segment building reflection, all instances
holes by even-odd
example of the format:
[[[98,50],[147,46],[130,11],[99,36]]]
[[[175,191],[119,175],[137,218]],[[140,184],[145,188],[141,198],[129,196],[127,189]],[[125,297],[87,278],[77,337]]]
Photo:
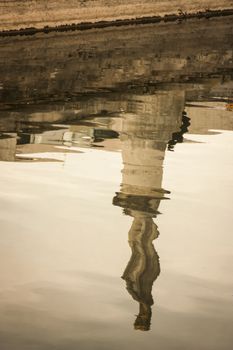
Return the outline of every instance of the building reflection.
[[[173,151],[176,144],[185,141],[185,133],[209,135],[217,132],[212,130],[233,130],[231,105],[221,101],[187,101],[187,90],[183,90],[185,85],[180,84],[178,90],[166,90],[151,92],[124,94],[110,94],[100,97],[91,97],[84,101],[77,101],[77,105],[74,111],[74,105],[70,105],[68,111],[58,112],[53,110],[54,106],[48,106],[43,108],[52,108],[51,112],[36,112],[37,107],[40,111],[41,106],[35,106],[16,113],[9,111],[5,114],[0,115],[0,161],[20,161],[24,155],[48,153],[69,152],[69,148],[85,148],[96,147],[113,151],[118,151],[122,148],[131,147],[131,153],[127,153],[123,148],[124,157],[130,157],[134,163],[133,157],[144,157],[140,150],[146,148],[147,156],[150,157],[151,150],[155,147],[158,151],[163,150],[164,144],[161,140],[165,140],[169,134],[168,150]],[[131,139],[125,139],[130,133],[135,135],[137,142],[134,146]],[[157,119],[157,125],[154,131],[153,118]],[[179,120],[173,117],[181,114],[183,119]],[[150,143],[157,141],[156,147]],[[142,119],[146,119],[147,123],[142,123]],[[151,132],[154,137],[151,142]],[[127,184],[132,184],[132,179]],[[121,135],[121,143],[118,136]],[[56,147],[61,145],[63,148]]]
[[[125,214],[131,216],[133,220],[129,233],[129,244],[132,252],[131,257],[122,276],[126,283],[126,287],[129,293],[139,304],[139,311],[134,324],[134,329],[139,330],[146,331],[150,330],[153,300],[152,293],[152,288],[154,282],[160,274],[160,268],[159,257],[154,247],[153,242],[159,235],[158,228],[154,220],[159,213],[158,209],[161,201],[168,198],[169,192],[162,188],[163,162],[168,141],[172,139],[173,133],[178,130],[182,122],[182,114],[184,107],[184,97],[182,92],[170,92],[165,95],[161,93],[151,96],[149,101],[148,96],[137,96],[130,102],[127,112],[122,116],[123,120],[121,133],[123,166],[122,175],[122,182],[120,190],[113,199],[113,204],[122,208]]]

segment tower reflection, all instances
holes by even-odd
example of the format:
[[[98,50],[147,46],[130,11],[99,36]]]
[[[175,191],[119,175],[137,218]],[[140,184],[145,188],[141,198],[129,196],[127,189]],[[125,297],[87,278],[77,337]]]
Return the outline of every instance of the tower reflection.
[[[158,210],[161,200],[167,199],[168,191],[162,189],[163,163],[168,141],[171,139],[173,133],[178,130],[182,120],[182,114],[184,107],[184,94],[181,92],[174,92],[161,93],[151,96],[134,96],[130,102],[126,113],[122,116],[123,120],[121,133],[123,166],[122,175],[122,182],[120,192],[117,192],[113,200],[114,205],[122,207],[125,214],[131,216],[133,220],[129,233],[129,245],[132,252],[131,257],[122,276],[126,283],[126,287],[129,293],[139,304],[139,312],[134,323],[134,329],[139,330],[146,331],[150,330],[153,300],[152,293],[152,288],[154,282],[160,274],[160,268],[159,257],[154,247],[153,242],[159,235],[158,228],[154,220],[160,212]]]

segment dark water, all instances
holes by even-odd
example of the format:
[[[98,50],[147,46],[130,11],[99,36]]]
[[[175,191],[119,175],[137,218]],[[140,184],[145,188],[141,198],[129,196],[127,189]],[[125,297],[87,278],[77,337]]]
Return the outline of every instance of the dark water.
[[[1,265],[0,284],[0,341],[2,350],[87,349],[189,349],[230,350],[232,346],[233,296],[232,212],[233,130],[233,82],[232,17],[221,19],[203,20],[177,24],[151,25],[80,33],[76,32],[0,39],[0,182],[0,219],[1,223],[0,246]]]

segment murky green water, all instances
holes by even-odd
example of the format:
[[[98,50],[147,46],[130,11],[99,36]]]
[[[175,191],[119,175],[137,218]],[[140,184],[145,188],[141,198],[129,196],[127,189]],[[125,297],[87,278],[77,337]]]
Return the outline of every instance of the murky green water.
[[[142,349],[175,350],[207,349],[212,350],[230,350],[232,346],[233,296],[233,245],[232,228],[233,164],[232,57],[231,20],[215,20],[176,25],[149,26],[121,29],[115,41],[110,40],[113,34],[110,30],[93,32],[1,39],[1,49],[0,172],[0,262],[0,341],[2,350]],[[218,31],[206,32],[206,26],[218,27]],[[216,40],[207,40],[210,35]]]

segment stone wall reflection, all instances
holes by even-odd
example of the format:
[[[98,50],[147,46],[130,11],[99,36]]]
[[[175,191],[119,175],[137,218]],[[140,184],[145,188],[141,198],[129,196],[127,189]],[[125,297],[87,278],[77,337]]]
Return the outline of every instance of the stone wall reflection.
[[[134,96],[128,105],[127,111],[122,117],[123,119],[121,137],[122,143],[122,157],[123,161],[122,182],[120,192],[117,192],[113,200],[114,205],[122,207],[126,215],[130,215],[133,219],[133,223],[129,232],[129,244],[132,252],[131,257],[122,277],[126,282],[126,287],[129,293],[139,304],[139,313],[134,324],[134,328],[144,331],[149,331],[151,322],[153,301],[152,292],[152,288],[153,284],[160,272],[159,258],[152,242],[159,236],[158,228],[153,219],[157,217],[160,201],[166,199],[169,192],[162,188],[163,162],[168,141],[171,139],[173,133],[178,129],[182,122],[182,114],[184,107],[184,95],[182,91],[178,92],[173,91],[166,94],[161,93],[151,96]]]
[[[233,55],[232,44],[233,29],[231,17],[213,19],[209,21],[203,20],[185,22],[181,25],[173,24],[134,26],[132,31],[132,26],[102,30],[96,30],[81,32],[77,31],[65,33],[51,33],[45,36],[41,35],[34,36],[10,37],[0,38],[0,100],[17,110],[23,104],[31,106],[35,105],[42,110],[42,104],[46,105],[47,111],[52,104],[55,111],[67,111],[67,103],[73,102],[74,107],[81,95],[96,93],[101,94],[114,91],[118,93],[131,92],[138,89],[157,90],[162,88],[166,89],[165,84],[175,85],[180,84],[185,85],[188,100],[197,100],[207,96],[232,96],[233,87],[232,82]]]

